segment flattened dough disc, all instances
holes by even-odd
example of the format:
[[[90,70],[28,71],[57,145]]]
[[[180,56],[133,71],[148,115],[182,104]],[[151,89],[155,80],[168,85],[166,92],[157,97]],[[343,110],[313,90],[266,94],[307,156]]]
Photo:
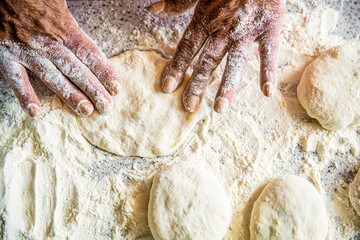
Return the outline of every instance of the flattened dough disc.
[[[330,130],[337,130],[353,124],[358,124],[360,119],[360,42],[355,42],[336,47],[322,54],[309,65],[305,70],[297,89],[298,98],[301,104],[310,116],[318,120],[323,127]]]
[[[168,61],[154,52],[133,50],[123,53],[116,57],[110,59],[111,63],[119,72],[125,81],[119,94],[114,97],[114,105],[112,111],[109,115],[101,115],[95,112],[88,118],[77,117],[79,127],[84,137],[91,143],[100,148],[121,156],[135,156],[150,157],[168,155],[173,153],[185,140],[191,133],[195,126],[204,116],[207,111],[208,107],[204,100],[196,113],[189,113],[184,110],[181,99],[183,91],[189,78],[188,74],[181,86],[174,94],[164,94],[160,88],[160,77]]]
[[[227,232],[227,228],[231,219],[231,209],[229,200],[225,191],[216,177],[213,173],[207,170],[185,162],[182,162],[166,168],[154,177],[153,184],[151,190],[148,211],[148,220],[151,231],[155,240],[221,240]]]
[[[349,192],[350,201],[357,213],[360,217],[360,170],[359,170],[355,178],[351,184],[350,183]]]
[[[292,239],[305,240],[309,239],[314,240],[325,240],[328,232],[328,221],[325,207],[320,195],[314,186],[306,180],[297,176],[290,175],[280,177],[270,181],[254,204],[253,209],[251,214],[250,227],[251,240],[287,240]]]

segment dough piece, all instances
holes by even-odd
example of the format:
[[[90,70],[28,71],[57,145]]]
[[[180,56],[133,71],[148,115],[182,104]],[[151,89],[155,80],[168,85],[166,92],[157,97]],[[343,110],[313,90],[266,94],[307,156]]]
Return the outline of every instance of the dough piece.
[[[357,213],[360,217],[360,170],[359,170],[355,178],[349,187],[349,193],[350,201]]]
[[[133,50],[124,53],[109,60],[112,64],[121,74],[124,80],[123,86],[121,91],[118,95],[114,97],[114,106],[110,115],[101,115],[95,112],[88,118],[77,118],[80,129],[85,138],[94,145],[100,148],[118,155],[127,156],[136,155],[134,156],[150,157],[168,155],[173,153],[184,141],[190,134],[199,120],[203,118],[206,112],[207,104],[203,101],[198,111],[194,113],[189,113],[184,110],[181,100],[183,91],[190,76],[187,76],[180,88],[173,94],[164,94],[160,88],[160,77],[168,61],[154,52]]]
[[[298,240],[324,240],[328,232],[328,221],[325,208],[320,195],[316,189],[311,183],[300,177],[296,176],[284,176],[272,180],[265,188],[254,204],[251,216],[250,227],[251,240],[257,240],[261,239],[272,240],[287,240],[291,239]]]
[[[189,239],[194,240],[219,240],[223,238],[226,232],[231,219],[231,207],[226,193],[217,178],[211,172],[188,163],[180,163],[172,166],[162,171],[154,177],[150,195],[148,211],[148,220],[151,231],[155,240],[185,240]]]
[[[323,127],[329,130],[336,130],[344,128],[352,124],[359,122],[360,114],[360,42],[340,46],[336,47],[322,54],[306,68],[297,89],[298,97],[301,104],[310,116],[318,120]]]

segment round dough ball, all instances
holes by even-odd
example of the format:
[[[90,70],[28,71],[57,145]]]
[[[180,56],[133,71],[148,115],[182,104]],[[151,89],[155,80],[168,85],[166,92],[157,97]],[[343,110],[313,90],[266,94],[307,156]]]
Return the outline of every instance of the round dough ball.
[[[200,169],[193,165],[188,163],[180,163],[172,166],[162,171],[154,177],[150,195],[148,211],[148,220],[151,231],[155,240],[185,240],[189,239],[194,240],[219,240],[223,238],[227,231],[231,218],[231,207],[226,193],[217,178],[210,172],[202,168]]]
[[[360,116],[360,42],[340,46],[336,47],[322,54],[305,69],[297,89],[298,98],[301,104],[306,110],[310,117],[317,119],[324,128],[331,130],[337,130],[359,122]]]
[[[355,178],[349,187],[349,193],[350,201],[357,213],[360,217],[360,170],[359,170]]]
[[[325,208],[320,195],[314,186],[306,180],[297,176],[284,176],[272,180],[265,188],[257,200],[255,201],[251,215],[250,228],[251,240],[257,240],[261,239],[268,240],[285,240],[294,239],[303,240],[307,239],[316,240],[324,240],[328,232],[328,221]]]
[[[181,99],[183,91],[190,76],[186,76],[184,81],[180,88],[173,94],[167,94],[162,91],[160,87],[160,77],[168,61],[154,52],[133,50],[123,53],[116,57],[110,59],[113,66],[117,69],[124,80],[122,88],[119,94],[114,97],[114,106],[110,115],[101,115],[95,111],[89,118],[77,117],[78,124],[82,133],[87,140],[94,145],[100,148],[122,156],[135,156],[150,157],[168,155],[174,153],[177,148],[182,144],[191,133],[195,126],[204,116],[208,107],[204,100],[196,113],[189,113],[184,110]]]

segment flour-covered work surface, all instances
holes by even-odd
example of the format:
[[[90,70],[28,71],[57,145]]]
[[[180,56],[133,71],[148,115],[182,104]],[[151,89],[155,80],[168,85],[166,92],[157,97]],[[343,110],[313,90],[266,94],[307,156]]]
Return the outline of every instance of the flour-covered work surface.
[[[259,88],[259,57],[256,43],[249,52],[248,64],[242,75],[241,83],[229,112],[221,115],[212,111],[203,115],[177,148],[161,157],[123,157],[94,146],[92,140],[86,137],[76,116],[58,97],[52,95],[36,78],[32,82],[39,95],[43,110],[42,115],[35,119],[28,118],[18,104],[8,84],[1,77],[0,92],[0,167],[0,187],[1,235],[3,239],[153,239],[152,232],[160,235],[162,227],[167,230],[169,226],[157,225],[159,221],[181,221],[182,225],[170,225],[170,229],[185,226],[196,234],[189,221],[184,220],[179,206],[189,209],[202,201],[205,194],[213,200],[212,194],[204,190],[210,187],[202,176],[210,176],[216,187],[217,197],[228,201],[228,205],[219,205],[220,209],[231,210],[231,220],[228,214],[210,214],[203,217],[205,223],[212,219],[216,226],[213,236],[222,236],[226,239],[257,239],[253,236],[266,236],[267,219],[283,220],[281,213],[285,209],[297,222],[309,219],[307,206],[315,208],[320,213],[311,218],[312,226],[319,226],[319,232],[314,233],[320,239],[327,235],[328,239],[360,239],[360,217],[351,203],[359,210],[359,177],[352,183],[359,168],[360,141],[358,131],[360,126],[354,121],[349,126],[333,131],[324,129],[317,120],[310,117],[297,99],[297,87],[305,69],[311,62],[327,50],[355,39],[355,33],[359,32],[359,7],[356,2],[329,1],[321,3],[290,0],[288,4],[281,31],[278,76],[278,89],[272,98],[264,97]],[[166,58],[172,54],[189,18],[189,14],[173,19],[163,20],[149,14],[143,9],[149,1],[79,1],[69,2],[70,9],[81,26],[111,58],[131,49],[152,50]],[[182,165],[195,167],[199,180],[189,178],[186,182],[194,193],[188,196],[186,204],[173,196],[174,190],[158,181],[166,177],[169,183],[183,189],[180,178],[190,172],[183,170],[184,174],[172,174],[170,168]],[[206,93],[207,104],[211,107],[220,80],[215,80]],[[214,79],[220,79],[224,65],[224,61],[214,74]],[[302,180],[286,181],[285,175],[298,175]],[[311,235],[316,229],[304,230],[298,228],[293,231]],[[301,205],[306,211],[301,212],[292,206],[306,202],[310,203]],[[274,193],[283,198],[270,204]],[[198,186],[203,187],[204,195],[196,196]],[[217,217],[225,219],[220,227]],[[161,210],[168,214],[158,217]],[[149,216],[154,226],[149,227]],[[286,229],[277,236],[288,236],[283,234]],[[172,203],[166,206],[167,199]],[[311,201],[303,195],[312,197]],[[265,218],[260,216],[274,214]],[[138,117],[134,109],[133,116]],[[267,209],[259,210],[264,205]],[[295,195],[304,192],[300,197]],[[287,202],[292,203],[285,208]]]

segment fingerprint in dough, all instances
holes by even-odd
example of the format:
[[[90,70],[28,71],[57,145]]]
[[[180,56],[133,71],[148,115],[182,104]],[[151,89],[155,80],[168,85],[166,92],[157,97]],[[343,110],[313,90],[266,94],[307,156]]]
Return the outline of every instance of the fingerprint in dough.
[[[132,156],[151,157],[169,155],[175,152],[178,147],[187,139],[196,125],[205,115],[208,108],[207,103],[203,101],[198,111],[194,113],[189,113],[184,110],[181,99],[183,91],[190,76],[186,76],[182,85],[174,94],[164,94],[160,88],[160,81],[161,75],[168,61],[152,51],[147,51],[131,50],[110,59],[111,63],[121,75],[124,80],[122,89],[118,95],[114,97],[114,105],[112,111],[109,115],[101,115],[96,112],[87,118],[78,117],[77,120],[79,127],[84,137],[91,143],[100,148],[121,156]]]

